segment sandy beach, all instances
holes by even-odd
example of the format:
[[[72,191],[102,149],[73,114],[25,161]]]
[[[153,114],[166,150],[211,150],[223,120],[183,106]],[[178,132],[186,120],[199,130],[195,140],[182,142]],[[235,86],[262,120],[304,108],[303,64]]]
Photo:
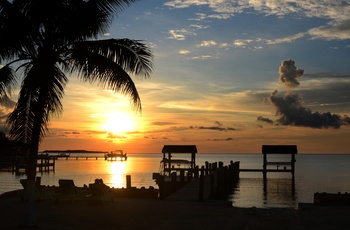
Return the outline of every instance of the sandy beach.
[[[336,207],[326,206],[321,207],[310,204],[299,210],[289,209],[273,209],[241,208],[233,207],[229,202],[221,201],[184,201],[134,198],[117,198],[114,201],[102,204],[93,204],[84,202],[66,203],[56,203],[49,200],[36,202],[37,224],[37,229],[57,229],[62,230],[83,229],[87,230],[92,229],[148,229],[161,230],[165,229],[172,230],[179,229],[183,230],[190,229],[299,229],[350,229],[350,206],[340,206]],[[1,218],[0,229],[20,229],[19,224],[19,219],[22,209],[22,205],[18,196],[14,193],[4,194],[0,196],[0,214]]]

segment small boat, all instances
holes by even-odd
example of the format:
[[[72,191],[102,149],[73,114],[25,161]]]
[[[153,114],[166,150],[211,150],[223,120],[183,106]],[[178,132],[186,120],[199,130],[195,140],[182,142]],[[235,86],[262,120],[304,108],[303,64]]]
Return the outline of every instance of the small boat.
[[[122,151],[124,150],[115,150],[105,154],[105,159],[108,160],[127,160],[127,154]]]

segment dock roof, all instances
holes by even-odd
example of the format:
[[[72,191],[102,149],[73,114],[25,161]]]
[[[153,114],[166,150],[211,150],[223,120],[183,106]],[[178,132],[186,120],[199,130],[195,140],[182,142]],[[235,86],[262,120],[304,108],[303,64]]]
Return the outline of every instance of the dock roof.
[[[162,151],[162,153],[197,153],[197,150],[196,145],[164,145]]]
[[[262,153],[265,154],[298,154],[297,145],[263,145],[262,148]]]

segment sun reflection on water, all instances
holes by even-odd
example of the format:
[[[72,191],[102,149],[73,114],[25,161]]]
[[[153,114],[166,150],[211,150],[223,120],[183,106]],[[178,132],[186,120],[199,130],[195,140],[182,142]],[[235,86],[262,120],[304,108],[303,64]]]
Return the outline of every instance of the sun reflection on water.
[[[125,182],[126,166],[125,162],[121,161],[112,161],[114,162],[110,162],[110,171],[111,175],[110,182],[110,187],[119,188],[125,187]]]

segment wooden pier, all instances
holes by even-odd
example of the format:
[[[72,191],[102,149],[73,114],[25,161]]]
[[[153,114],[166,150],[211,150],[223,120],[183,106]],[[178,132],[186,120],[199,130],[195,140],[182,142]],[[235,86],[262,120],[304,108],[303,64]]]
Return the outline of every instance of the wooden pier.
[[[294,191],[295,155],[297,152],[297,145],[262,145],[263,163],[263,168],[259,169],[240,169],[240,161],[235,162],[231,161],[229,165],[225,166],[222,162],[217,162],[211,163],[207,162],[201,167],[195,165],[195,154],[198,150],[193,146],[164,146],[163,151],[163,158],[162,162],[167,164],[163,167],[164,176],[160,176],[158,172],[153,174],[159,187],[160,198],[176,200],[199,200],[199,201],[211,199],[220,200],[226,200],[229,194],[231,194],[238,182],[240,172],[263,172],[264,190],[266,192],[267,173],[272,172],[280,173],[283,172],[288,172],[292,174],[292,191]],[[191,159],[189,162],[190,167],[186,168],[179,167],[180,161],[172,159],[173,153],[186,153],[191,153]],[[291,154],[291,161],[268,161],[269,154],[280,154],[284,155]],[[165,176],[169,178],[166,181]],[[168,158],[165,157],[168,153]]]
[[[279,172],[277,173],[285,172],[289,172],[292,174],[292,178],[294,179],[295,169],[295,154],[297,154],[297,146],[295,145],[263,145],[262,147],[263,161],[263,168],[261,169],[239,169],[240,172],[261,172],[263,173],[263,177],[266,181],[267,177],[267,173],[270,172]],[[289,161],[268,161],[268,155],[277,155],[279,154],[286,155],[286,154],[291,156],[291,160]],[[275,166],[277,168],[271,168],[271,166]]]
[[[239,162],[235,162],[231,161],[230,164],[225,166],[222,162],[212,162],[214,163],[205,162],[205,165],[199,167],[197,166],[193,172],[193,177],[187,181],[184,179],[176,180],[174,176],[172,182],[167,182],[163,184],[159,187],[159,197],[164,199],[171,200],[196,201],[215,200],[227,200],[229,194],[231,194],[235,187],[239,179]],[[186,181],[181,183],[180,181]]]
[[[92,156],[86,155],[72,156],[69,155],[65,156],[54,156],[56,159],[57,160],[62,158],[68,160],[70,160],[72,158],[76,160],[83,159],[87,160],[92,159],[93,159],[97,160],[101,158],[101,159],[105,159],[105,157],[103,156]]]
[[[42,173],[45,172],[55,171],[55,162],[56,158],[52,156],[46,155],[38,155],[37,160],[37,170]],[[17,156],[15,161],[13,164],[12,169],[12,173],[20,174],[22,170],[24,172],[27,165],[27,162],[26,157],[21,156]]]
[[[233,188],[239,177],[239,162],[231,162],[229,166],[224,166],[223,162],[216,162],[212,163],[206,162],[204,166],[199,167],[195,162],[197,150],[196,145],[166,145],[162,148],[163,158],[161,162],[161,173],[153,173],[153,179],[155,179],[159,187],[159,194],[160,198],[166,198],[178,191],[183,191],[183,188],[190,186],[187,184],[196,184],[195,186],[197,190],[193,195],[197,196],[198,201],[199,200],[207,199],[209,197],[213,199],[226,199],[228,195]],[[174,159],[175,154],[185,154],[185,153],[189,154],[189,160],[183,159]]]

